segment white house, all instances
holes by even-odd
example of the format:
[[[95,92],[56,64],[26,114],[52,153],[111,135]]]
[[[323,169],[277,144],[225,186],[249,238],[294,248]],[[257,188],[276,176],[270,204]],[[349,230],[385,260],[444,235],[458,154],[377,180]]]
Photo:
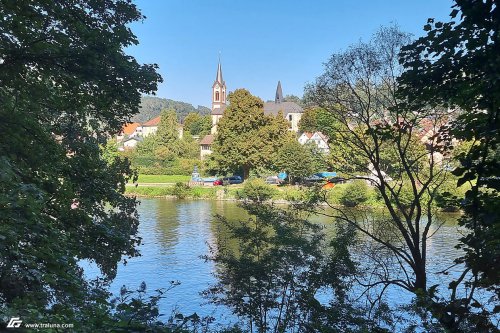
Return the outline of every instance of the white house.
[[[304,132],[298,139],[299,143],[303,145],[310,143],[314,143],[318,148],[321,152],[326,154],[330,151],[328,143],[328,137],[326,137],[323,133],[319,132],[309,133],[311,132]]]
[[[123,141],[123,149],[134,149],[137,145],[138,143],[143,141],[142,137],[138,136],[133,136]]]

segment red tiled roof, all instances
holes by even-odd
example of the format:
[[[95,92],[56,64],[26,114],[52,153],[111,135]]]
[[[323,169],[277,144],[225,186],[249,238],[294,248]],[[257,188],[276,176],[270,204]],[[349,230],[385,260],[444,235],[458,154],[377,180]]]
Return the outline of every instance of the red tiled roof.
[[[161,116],[158,116],[156,117],[152,119],[151,119],[142,125],[143,126],[149,127],[152,126],[158,126],[159,122],[160,124]]]
[[[125,124],[122,128],[122,133],[126,135],[131,135],[137,128],[140,124],[136,122],[132,123]]]
[[[313,133],[309,132],[304,132],[304,133],[307,137],[309,140],[313,135]]]
[[[214,135],[210,134],[208,135],[207,135],[200,141],[200,145],[211,145],[213,143],[214,139]]]

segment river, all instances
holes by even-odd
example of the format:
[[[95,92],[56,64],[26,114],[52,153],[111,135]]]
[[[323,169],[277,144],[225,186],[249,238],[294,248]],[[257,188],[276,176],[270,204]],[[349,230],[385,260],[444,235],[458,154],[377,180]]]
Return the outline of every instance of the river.
[[[122,285],[135,289],[144,281],[149,292],[168,287],[171,281],[180,281],[179,285],[170,290],[160,304],[160,312],[168,316],[175,308],[183,314],[196,313],[201,316],[213,315],[218,321],[227,323],[236,320],[227,309],[208,304],[199,293],[216,281],[212,274],[215,268],[213,263],[204,261],[200,256],[208,254],[209,245],[216,242],[218,223],[214,218],[214,214],[220,214],[229,219],[237,219],[245,216],[245,211],[234,202],[224,201],[180,200],[162,199],[142,199],[138,209],[140,216],[139,232],[142,239],[140,250],[142,256],[128,259],[126,264],[120,263],[117,275],[111,286],[111,292],[117,295]],[[452,263],[458,252],[454,247],[460,235],[456,222],[458,215],[444,215],[440,217],[445,223],[428,244],[428,272],[437,272]],[[402,294],[400,290],[392,290],[388,295],[388,303],[397,304],[408,300],[410,296]],[[87,277],[92,278],[98,274],[97,267],[88,264],[84,266]],[[315,217],[316,221],[325,225],[327,230],[334,222],[324,217]],[[439,276],[433,276],[431,280],[439,282]]]

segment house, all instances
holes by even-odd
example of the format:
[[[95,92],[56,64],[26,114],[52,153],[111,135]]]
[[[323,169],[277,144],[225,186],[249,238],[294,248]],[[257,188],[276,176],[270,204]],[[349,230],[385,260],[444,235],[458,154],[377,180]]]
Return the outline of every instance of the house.
[[[129,123],[124,125],[121,132],[120,133],[117,137],[117,142],[121,142],[125,139],[136,136],[142,136],[142,128],[140,124],[140,123],[135,122],[133,123]]]
[[[327,154],[331,151],[330,150],[328,143],[328,137],[322,133],[320,132],[316,132],[312,133],[308,132],[304,132],[298,139],[299,143],[303,145],[308,144],[315,144],[319,150],[323,153]]]
[[[222,118],[227,107],[226,100],[226,94],[227,90],[225,80],[224,82],[223,78],[220,60],[217,69],[216,78],[212,86],[212,110],[211,114],[212,122],[211,134],[204,137],[200,142],[200,156],[203,160],[204,157],[212,152],[211,145],[217,133],[217,125],[221,118]],[[278,81],[274,102],[266,102],[263,107],[265,115],[271,115],[276,116],[280,112],[282,112],[284,118],[290,122],[289,130],[291,131],[298,132],[298,124],[304,111],[301,106],[300,106],[294,102],[285,102],[283,96],[281,82]]]
[[[314,133],[309,132],[305,132],[301,134],[298,139],[298,142],[302,145],[306,144],[311,138],[313,134]]]
[[[211,146],[214,140],[214,135],[212,134],[208,135],[206,135],[200,142],[200,157],[202,160],[206,158],[206,156],[211,154],[212,153]]]
[[[158,116],[154,118],[153,118],[146,122],[142,124],[142,129],[143,137],[146,137],[152,134],[155,134],[158,128],[158,126],[161,120],[161,118],[162,117]]]
[[[161,120],[161,116],[158,116],[152,119],[151,119],[142,125],[142,135],[143,137],[147,137],[148,135],[155,134],[157,131]],[[177,125],[178,135],[179,139],[182,139],[183,135],[183,127],[182,123]]]
[[[143,141],[143,138],[139,136],[133,136],[123,141],[123,148],[120,150],[133,149],[137,146],[138,143]]]

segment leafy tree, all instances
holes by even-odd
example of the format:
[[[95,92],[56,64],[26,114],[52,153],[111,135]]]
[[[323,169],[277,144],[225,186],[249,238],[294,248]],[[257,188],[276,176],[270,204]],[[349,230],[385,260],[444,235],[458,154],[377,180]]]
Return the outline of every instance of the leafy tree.
[[[210,134],[212,126],[212,120],[210,115],[204,115],[206,116],[202,116],[199,120],[194,123],[193,124],[191,128],[191,134],[194,135],[198,135],[200,136]]]
[[[376,323],[366,320],[364,308],[348,301],[347,292],[351,286],[350,279],[356,270],[355,265],[349,254],[348,247],[354,243],[354,234],[350,228],[339,228],[331,244],[326,243],[320,226],[307,220],[307,215],[296,209],[283,209],[261,202],[270,195],[268,187],[253,182],[247,202],[242,205],[252,217],[243,221],[231,221],[221,216],[217,218],[226,231],[224,240],[218,237],[218,242],[205,258],[214,262],[221,268],[216,271],[217,282],[203,293],[212,303],[225,305],[246,322],[249,331],[264,332],[388,332],[379,328],[377,324],[388,324],[382,321]],[[332,296],[329,304],[321,304],[317,298],[319,290],[331,292]],[[234,249],[228,242],[237,240],[238,248]]]
[[[154,92],[160,79],[156,65],[141,65],[132,57],[125,54],[124,49],[138,42],[128,25],[143,18],[136,6],[126,1],[17,2],[4,0],[0,6],[0,102],[0,269],[0,311],[36,321],[55,315],[68,321],[91,319],[96,310],[107,307],[105,284],[87,282],[77,261],[88,260],[95,262],[101,270],[105,282],[114,278],[118,261],[124,256],[137,256],[135,245],[141,243],[137,233],[138,222],[135,199],[123,196],[126,180],[135,177],[127,160],[117,159],[106,161],[99,146],[105,144],[109,134],[116,134],[138,109],[141,94]]]
[[[177,116],[174,110],[170,109],[171,110],[163,110],[161,114],[161,118],[156,135],[156,139],[159,146],[168,147],[172,147],[178,142],[179,138],[178,124],[177,120]]]
[[[184,131],[191,132],[191,128],[194,123],[198,122],[201,117],[198,113],[194,113],[192,112],[188,114],[184,119],[183,126],[184,124]],[[192,132],[191,134],[193,134]]]
[[[309,95],[318,106],[328,111],[334,118],[339,127],[336,133],[343,142],[345,165],[353,165],[352,172],[346,172],[347,177],[368,180],[375,187],[385,206],[385,216],[369,222],[347,209],[333,207],[334,217],[352,226],[378,244],[391,259],[376,260],[370,268],[377,279],[368,281],[362,285],[379,296],[390,286],[396,286],[412,293],[421,300],[429,301],[428,308],[438,306],[439,300],[435,298],[437,286],[428,286],[427,254],[427,243],[432,235],[430,227],[435,221],[432,207],[437,192],[448,175],[446,164],[447,142],[440,131],[453,114],[441,108],[434,108],[424,105],[417,109],[407,105],[406,99],[398,94],[398,78],[403,71],[398,56],[401,47],[409,42],[409,36],[394,27],[380,29],[369,42],[361,42],[338,54],[334,54],[326,65],[325,72],[309,90]],[[401,264],[398,272],[384,270],[384,260],[396,260]],[[427,138],[420,134],[429,127],[436,133]],[[445,328],[448,324],[445,318],[432,312]],[[391,165],[391,175],[388,175],[388,159]],[[425,144],[426,150],[415,148]],[[438,153],[445,154],[443,159],[438,158]],[[388,151],[394,152],[386,157]]]
[[[402,57],[406,70],[401,81],[405,89],[401,92],[409,99],[410,105],[426,105],[459,108],[462,112],[451,125],[449,134],[459,140],[472,142],[470,149],[461,153],[458,158],[460,164],[453,172],[459,177],[458,186],[468,182],[472,188],[466,192],[463,208],[466,214],[459,221],[470,232],[461,239],[460,247],[464,249],[464,256],[457,260],[457,264],[465,263],[467,267],[457,280],[450,283],[451,297],[434,310],[442,316],[448,330],[465,331],[464,324],[469,321],[476,331],[494,331],[495,323],[491,321],[493,316],[498,316],[500,308],[493,303],[490,307],[476,299],[475,294],[487,288],[496,294],[492,300],[497,304],[500,296],[500,272],[497,268],[500,263],[500,250],[498,246],[500,235],[500,213],[498,209],[500,183],[497,178],[500,173],[500,162],[498,155],[500,112],[500,20],[498,2],[490,0],[484,1],[474,1],[456,0],[451,15],[452,21],[443,23],[430,19],[424,28],[428,34],[403,49]],[[463,285],[471,289],[470,294],[464,295],[458,292]]]
[[[283,99],[284,102],[293,102],[303,107],[304,105],[304,104],[301,98],[297,96],[293,95],[285,95]]]
[[[184,119],[184,132],[188,132],[192,135],[206,135],[210,133],[212,125],[212,120],[210,115],[201,116],[196,113],[191,113]]]
[[[278,170],[286,172],[288,174],[289,182],[293,184],[296,180],[312,175],[316,170],[311,150],[303,146],[294,138],[290,138],[280,147],[276,158],[275,165]]]
[[[304,112],[298,124],[299,130],[302,132],[313,132],[318,131],[317,115],[318,109],[316,108],[309,108],[304,111]]]
[[[185,132],[182,139],[180,140],[178,144],[179,148],[179,157],[182,158],[195,159],[199,159],[200,151],[199,145],[198,141],[194,140],[194,139],[189,132]]]
[[[238,89],[228,96],[230,104],[218,124],[218,131],[213,146],[213,153],[211,157],[217,165],[218,169],[224,172],[243,170],[244,178],[248,178],[250,169],[258,167],[268,167],[272,166],[276,152],[288,133],[288,124],[281,113],[275,117],[264,115],[262,100],[251,95],[247,90]]]

